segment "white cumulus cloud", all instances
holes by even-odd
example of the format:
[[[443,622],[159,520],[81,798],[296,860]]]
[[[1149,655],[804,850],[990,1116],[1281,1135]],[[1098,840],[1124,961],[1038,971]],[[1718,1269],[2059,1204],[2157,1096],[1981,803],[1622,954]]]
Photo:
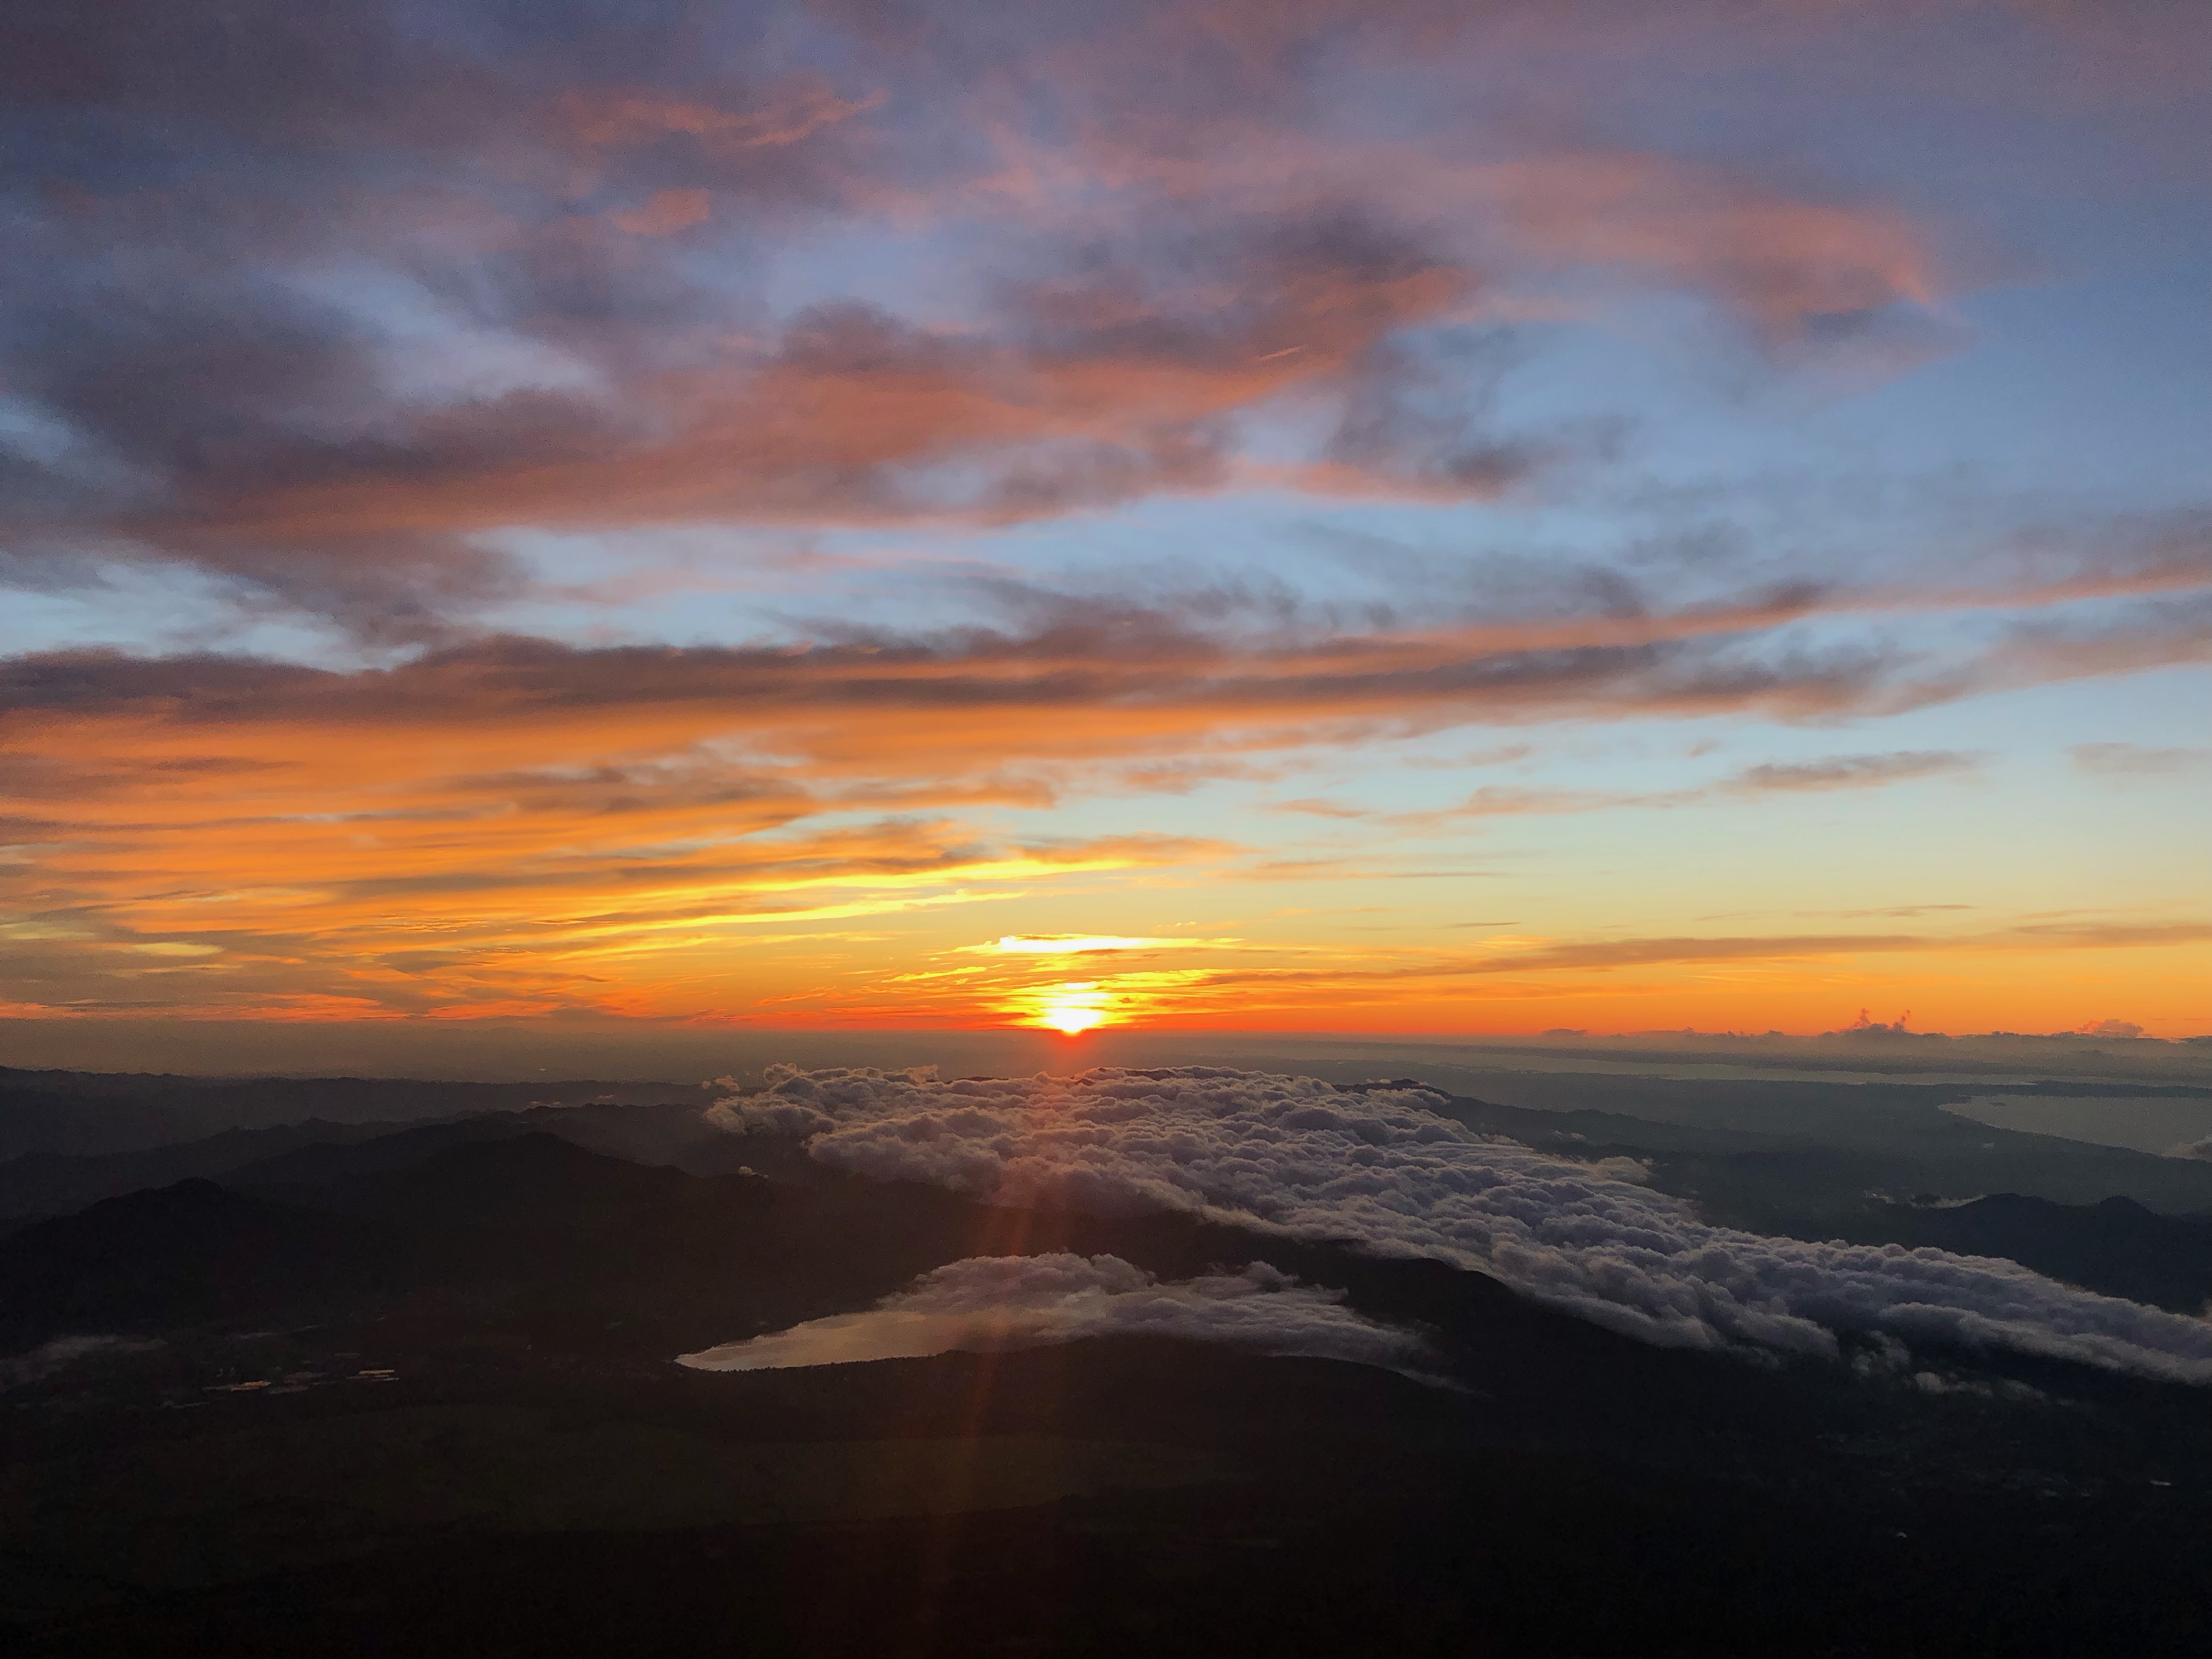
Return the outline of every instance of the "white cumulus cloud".
[[[1491,1273],[1531,1297],[1656,1344],[1836,1354],[1839,1330],[2004,1348],[2174,1380],[2212,1382],[2212,1323],[2060,1285],[2014,1263],[1925,1249],[1800,1242],[1705,1224],[1680,1201],[1595,1168],[1480,1134],[1436,1113],[1444,1097],[1417,1087],[1349,1092],[1323,1082],[1209,1066],[1139,1072],[1106,1067],[1068,1077],[939,1081],[930,1070],[776,1068],[762,1094],[720,1101],[709,1116],[726,1128],[804,1136],[815,1159],[872,1178],[928,1182],[1001,1205],[1060,1204],[1095,1212],[1182,1211],[1309,1240],[1340,1242],[1376,1255],[1428,1258]]]
[[[771,1369],[1041,1346],[1105,1334],[1148,1334],[1231,1343],[1272,1354],[1316,1356],[1394,1368],[1405,1366],[1421,1349],[1416,1334],[1365,1317],[1342,1305],[1342,1293],[1301,1285],[1267,1264],[1255,1262],[1237,1274],[1218,1273],[1169,1284],[1111,1255],[1090,1257],[1064,1252],[1030,1256],[969,1258],[935,1270],[868,1311],[817,1319],[779,1332],[682,1356],[678,1362],[695,1369],[724,1370]]]

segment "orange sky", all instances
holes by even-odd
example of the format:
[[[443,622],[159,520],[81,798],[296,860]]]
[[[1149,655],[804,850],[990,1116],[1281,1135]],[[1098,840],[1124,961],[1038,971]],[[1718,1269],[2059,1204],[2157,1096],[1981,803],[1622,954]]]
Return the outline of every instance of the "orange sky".
[[[550,43],[504,14],[291,13],[94,51],[62,24],[26,58],[41,102],[12,144],[36,281],[0,286],[0,1012],[20,1020],[626,1021],[760,1027],[1129,1026],[1456,1033],[1836,1028],[1865,1007],[1936,1030],[2057,1031],[2118,1018],[2165,1037],[2212,1031],[2212,526],[2202,438],[2212,426],[2207,36],[2157,0],[1922,5],[1152,3],[1038,6],[1014,29],[923,3],[895,32],[818,9],[705,11],[683,29],[573,18]]]

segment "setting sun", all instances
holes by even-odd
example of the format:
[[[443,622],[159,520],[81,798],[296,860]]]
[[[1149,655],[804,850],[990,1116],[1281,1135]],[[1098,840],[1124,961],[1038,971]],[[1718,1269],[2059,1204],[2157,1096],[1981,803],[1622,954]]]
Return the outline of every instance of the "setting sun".
[[[1105,996],[1093,982],[1066,982],[1050,988],[1036,997],[1035,1023],[1073,1036],[1106,1023]]]

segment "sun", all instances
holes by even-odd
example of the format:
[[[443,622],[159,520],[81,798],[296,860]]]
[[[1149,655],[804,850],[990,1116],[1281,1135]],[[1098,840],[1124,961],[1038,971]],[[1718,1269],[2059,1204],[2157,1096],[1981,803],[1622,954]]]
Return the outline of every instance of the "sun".
[[[1094,982],[1065,982],[1039,995],[1036,1004],[1036,1022],[1072,1037],[1106,1022],[1105,998]]]

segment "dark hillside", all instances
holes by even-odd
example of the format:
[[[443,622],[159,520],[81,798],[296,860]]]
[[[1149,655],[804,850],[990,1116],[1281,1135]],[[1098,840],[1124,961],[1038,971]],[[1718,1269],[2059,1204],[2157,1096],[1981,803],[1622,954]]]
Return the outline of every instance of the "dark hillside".
[[[162,1331],[211,1321],[251,1320],[278,1310],[330,1312],[355,1305],[375,1284],[377,1265],[390,1248],[372,1227],[344,1224],[313,1212],[193,1180],[102,1201],[77,1214],[40,1223],[0,1241],[0,1345],[12,1351],[62,1334]]]
[[[112,1074],[0,1068],[0,1159],[32,1152],[92,1154],[125,1152],[209,1136],[227,1129],[265,1127],[316,1120],[349,1124],[420,1121],[483,1112],[524,1110],[534,1105],[604,1100],[623,1104],[701,1103],[699,1091],[681,1085],[563,1079],[520,1083],[432,1082],[403,1079],[289,1078],[214,1079],[153,1074]]]
[[[1485,1082],[1493,1098],[1454,1100],[1448,1110],[1464,1121],[1551,1150],[1578,1147],[1660,1152],[1682,1166],[1679,1180],[1734,1206],[1747,1218],[1812,1198],[1824,1203],[1854,1200],[1868,1189],[1963,1199],[1996,1192],[2021,1193],[2069,1205],[2094,1204],[2117,1194],[2166,1213],[2212,1213],[2212,1164],[1993,1127],[1942,1110],[1943,1103],[1966,1099],[1974,1091],[1938,1085],[1780,1082],[1527,1073]],[[1821,1158],[1835,1160],[1825,1177]]]
[[[2004,1256],[2064,1282],[2188,1313],[2202,1313],[2212,1294],[2212,1218],[2160,1216],[2122,1196],[2094,1206],[2071,1206],[2004,1192],[1960,1205],[1887,1205],[1847,1225],[1844,1235],[1856,1241],[1932,1246],[1960,1254]]]
[[[410,1163],[444,1146],[545,1131],[599,1152],[643,1163],[670,1164],[699,1173],[735,1171],[747,1154],[742,1144],[703,1123],[702,1097],[665,1102],[605,1102],[480,1111],[410,1122],[337,1122],[319,1119],[258,1128],[227,1130],[205,1137],[114,1153],[29,1152],[0,1163],[0,1217],[28,1218],[68,1212],[100,1199],[197,1176],[228,1179],[234,1184],[282,1184],[317,1182]]]

